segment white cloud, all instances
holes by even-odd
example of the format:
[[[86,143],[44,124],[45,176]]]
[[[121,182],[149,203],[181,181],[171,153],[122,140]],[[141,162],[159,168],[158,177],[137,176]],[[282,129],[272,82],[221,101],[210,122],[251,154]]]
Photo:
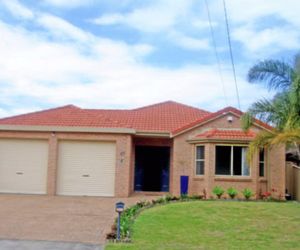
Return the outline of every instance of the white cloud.
[[[299,16],[300,2],[297,0],[285,0],[284,2],[281,0],[267,0],[263,1],[259,0],[240,0],[238,1],[227,1],[228,9],[231,21],[238,23],[248,23],[258,19],[262,17],[273,15],[281,18],[291,23],[299,25],[300,21],[298,17]]]
[[[84,6],[86,6],[91,4],[95,1],[91,0],[43,0],[44,3],[50,5],[57,7],[64,8],[74,8]]]
[[[129,26],[138,30],[144,33],[165,33],[166,37],[168,37],[171,42],[182,48],[192,50],[201,50],[209,48],[209,40],[205,38],[201,39],[193,37],[180,31],[175,31],[174,26],[191,13],[191,7],[194,2],[190,0],[184,1],[163,0],[165,1],[154,1],[145,7],[135,9],[128,13],[123,14],[119,13],[105,14],[97,18],[88,21],[98,25],[115,25],[120,24]],[[198,29],[208,28],[208,22],[198,19],[194,19],[191,24]],[[214,26],[217,23],[213,23]]]
[[[99,108],[117,106],[125,108],[138,106],[171,99],[205,108],[214,109],[222,108],[225,104],[218,77],[215,72],[215,65],[201,65],[187,66],[177,69],[168,69],[145,65],[136,60],[141,56],[151,53],[152,47],[144,44],[131,46],[124,43],[98,38],[81,30],[83,38],[80,46],[60,41],[48,41],[43,32],[39,33],[16,27],[0,22],[0,32],[4,38],[0,40],[0,83],[7,83],[1,88],[0,100],[14,100],[16,96],[29,98],[34,102],[50,106],[64,105],[70,103],[84,107],[90,107]],[[260,96],[267,94],[264,89],[248,84],[244,81],[240,81],[241,87],[244,91],[241,97],[244,107]],[[229,104],[235,105],[235,94],[231,76],[231,72],[225,72],[224,77],[229,95]],[[21,112],[22,102],[15,102],[10,114]],[[77,37],[77,32],[67,32],[65,36]],[[7,115],[6,111],[0,110],[0,115]],[[248,95],[249,92],[256,92],[255,96]],[[49,32],[54,32],[51,25]],[[86,51],[82,53],[82,45]],[[67,29],[71,28],[67,25]]]
[[[264,1],[256,0],[242,0],[238,1],[229,1],[228,4],[230,19],[234,26],[233,31],[233,38],[242,43],[247,50],[245,52],[250,55],[257,53],[262,57],[266,57],[285,49],[298,49],[300,41],[300,34],[298,31],[300,28],[300,21],[299,16],[300,2],[296,0],[287,0],[283,2],[280,0],[268,0]],[[262,23],[261,19],[267,17],[282,20],[280,24],[268,24],[266,20]],[[261,25],[268,25],[266,27],[261,28]]]
[[[136,55],[145,56],[150,54],[156,49],[155,47],[148,44],[137,44],[139,45],[135,45],[131,48],[133,48],[133,54]]]
[[[145,7],[137,8],[128,13],[123,14],[119,13],[105,14],[99,17],[92,20],[90,20],[96,24],[103,25],[120,24],[124,24],[143,32],[148,32],[153,33],[162,32],[174,26],[180,19],[185,17],[190,11],[193,1],[191,0],[181,1],[167,0],[161,1],[157,0],[152,2]]]
[[[257,53],[265,55],[270,55],[284,49],[299,49],[300,36],[299,32],[295,31],[295,30],[288,27],[279,27],[269,28],[258,31],[252,26],[242,26],[242,27],[234,30],[233,34],[233,38],[239,41],[244,44],[247,49],[247,53]],[[284,38],[288,35],[288,39]]]
[[[201,19],[195,19],[191,21],[191,25],[195,28],[198,29],[202,30],[200,29],[205,29],[210,27],[210,26],[209,22]],[[211,22],[212,27],[216,27],[218,26],[218,22],[214,21]]]
[[[102,25],[111,25],[123,23],[125,20],[125,16],[119,13],[115,13],[117,14],[105,14],[97,18],[89,20],[91,22],[95,24]]]
[[[200,63],[172,69],[145,65],[141,59],[157,49],[147,42],[146,36],[165,38],[171,43],[183,48],[197,51],[210,49],[207,35],[201,39],[201,32],[208,32],[208,24],[202,16],[196,17],[191,14],[192,0],[185,1],[161,0],[150,1],[151,5],[123,13],[106,14],[92,21],[100,25],[124,24],[138,30],[143,34],[142,43],[132,45],[96,36],[91,33],[73,25],[67,21],[51,14],[31,11],[15,0],[6,2],[6,8],[15,16],[29,21],[42,30],[36,31],[22,27],[23,23],[10,25],[0,21],[0,69],[0,80],[1,88],[0,101],[13,108],[8,111],[0,107],[0,116],[38,109],[39,105],[32,104],[23,109],[23,103],[15,101],[16,97],[24,97],[32,99],[32,103],[41,103],[45,106],[63,105],[69,103],[85,107],[101,108],[115,106],[124,107],[134,107],[170,99],[205,108],[216,110],[226,105],[217,73],[216,65]],[[278,1],[239,0],[241,1],[228,1],[228,7],[233,40],[241,42],[244,46],[246,55],[264,56],[280,49],[298,48],[300,23],[297,8],[288,8],[283,4],[279,5]],[[255,100],[263,96],[271,96],[262,86],[248,84],[241,75],[241,71],[237,71],[241,102],[244,109]],[[232,74],[225,63],[223,73],[229,105],[237,105]],[[262,28],[255,23],[266,15],[278,15],[288,22],[283,26]],[[210,2],[219,8],[212,8],[212,18],[219,11],[218,18],[213,18],[213,25],[217,36],[221,30],[224,22],[224,14],[219,1]],[[44,0],[55,7],[68,8],[81,6],[92,3],[90,1],[70,1]],[[228,44],[224,42],[216,45],[221,49]],[[22,8],[12,7],[13,3]],[[294,2],[298,7],[298,1]]]
[[[177,32],[174,31],[169,33],[170,41],[171,39],[174,43],[183,48],[191,50],[200,50],[209,49],[210,47],[209,40],[207,39],[198,39],[191,37],[188,36],[178,32]]]
[[[37,23],[47,29],[53,35],[58,38],[59,38],[63,39],[67,37],[67,38],[72,39],[83,42],[88,40],[90,35],[89,34],[89,33],[83,31],[79,28],[73,25],[61,18],[48,14],[41,14],[37,19]]]
[[[11,14],[17,18],[28,19],[32,19],[34,16],[33,12],[29,9],[20,3],[19,1],[15,0],[2,0],[1,2],[4,6]]]

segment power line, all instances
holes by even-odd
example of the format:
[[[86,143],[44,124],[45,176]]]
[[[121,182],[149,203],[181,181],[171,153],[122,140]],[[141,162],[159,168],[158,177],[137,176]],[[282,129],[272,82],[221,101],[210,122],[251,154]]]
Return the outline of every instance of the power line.
[[[225,17],[226,26],[227,30],[227,34],[229,50],[230,54],[232,67],[234,79],[236,92],[238,105],[239,109],[241,109],[239,93],[237,81],[236,77],[236,73],[235,68],[233,56],[232,49],[230,34],[228,19],[226,4],[225,0],[223,0],[223,4]]]
[[[218,67],[218,71],[219,73],[220,79],[222,86],[223,93],[224,95],[225,101],[228,107],[228,100],[225,87],[224,80],[222,72],[220,59],[217,50],[216,41],[212,24],[210,12],[209,7],[207,1],[208,0],[204,0],[207,12],[208,19],[210,28],[211,38],[212,36],[212,41],[214,49],[216,59]]]

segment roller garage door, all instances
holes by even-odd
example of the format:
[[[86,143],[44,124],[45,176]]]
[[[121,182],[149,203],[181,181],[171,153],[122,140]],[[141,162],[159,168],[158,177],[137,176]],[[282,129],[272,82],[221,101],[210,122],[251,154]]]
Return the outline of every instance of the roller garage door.
[[[48,141],[44,140],[6,139],[0,139],[0,192],[7,193],[39,194],[46,194],[47,175],[48,155]]]
[[[57,194],[62,195],[105,196],[114,196],[115,175],[116,155],[116,147],[115,143],[111,142],[78,141],[60,141],[59,144],[58,169],[57,190]]]

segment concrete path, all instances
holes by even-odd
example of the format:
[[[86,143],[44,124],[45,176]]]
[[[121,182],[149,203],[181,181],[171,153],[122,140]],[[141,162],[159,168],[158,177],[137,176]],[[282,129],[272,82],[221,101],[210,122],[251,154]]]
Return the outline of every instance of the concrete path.
[[[76,243],[61,242],[47,241],[34,241],[14,240],[0,240],[0,249],[3,250],[103,250],[104,248],[103,246],[99,245],[88,244]]]

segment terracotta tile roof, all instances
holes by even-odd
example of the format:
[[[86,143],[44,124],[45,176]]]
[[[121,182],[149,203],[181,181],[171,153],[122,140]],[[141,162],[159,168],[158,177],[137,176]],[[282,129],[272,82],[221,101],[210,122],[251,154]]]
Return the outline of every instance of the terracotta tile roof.
[[[165,102],[130,110],[115,110],[93,109],[84,109],[71,105],[61,107],[12,117],[0,119],[0,125],[34,125],[57,126],[72,126],[93,127],[116,128],[131,128],[143,131],[148,131],[171,132],[177,128],[210,114],[210,112],[171,101]]]
[[[175,130],[171,132],[175,135],[190,129],[194,127],[195,126],[197,126],[202,123],[215,119],[220,116],[224,114],[231,113],[235,114],[240,117],[241,116],[243,115],[243,112],[233,107],[227,107],[225,108],[213,113],[211,113],[194,121],[181,127],[179,127]],[[255,119],[254,118],[255,123],[261,126],[266,129],[271,130],[274,128],[265,123],[259,120]]]
[[[256,137],[256,133],[251,130],[247,131],[247,132],[240,130],[226,130],[216,129],[212,129],[207,131],[206,131],[196,136],[194,139],[216,139],[235,140],[251,140]]]
[[[83,127],[112,128],[131,128],[139,131],[164,132],[169,132],[175,135],[183,131],[187,130],[204,122],[216,118],[225,113],[230,112],[234,113],[240,116],[242,112],[232,107],[228,107],[214,113],[172,101],[168,101],[135,109],[127,110],[88,109],[82,109],[73,105],[69,105],[56,108],[0,119],[0,125],[16,125],[39,126],[60,126]],[[271,127],[259,121],[256,122],[270,130]]]

